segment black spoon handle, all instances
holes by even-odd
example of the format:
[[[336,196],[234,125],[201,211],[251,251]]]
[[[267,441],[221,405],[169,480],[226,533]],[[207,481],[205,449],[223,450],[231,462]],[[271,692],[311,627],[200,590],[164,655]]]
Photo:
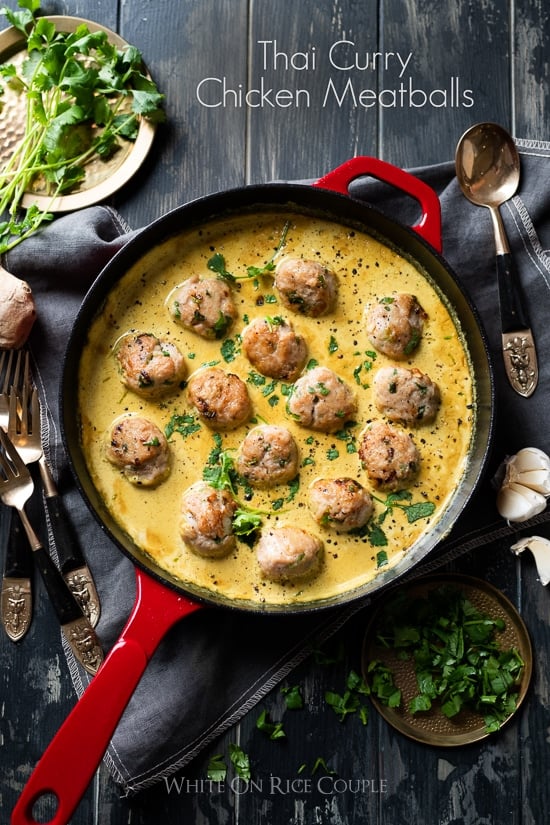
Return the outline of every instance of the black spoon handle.
[[[530,326],[525,308],[514,261],[510,252],[497,255],[496,259],[501,321],[501,327],[503,333],[526,329]]]

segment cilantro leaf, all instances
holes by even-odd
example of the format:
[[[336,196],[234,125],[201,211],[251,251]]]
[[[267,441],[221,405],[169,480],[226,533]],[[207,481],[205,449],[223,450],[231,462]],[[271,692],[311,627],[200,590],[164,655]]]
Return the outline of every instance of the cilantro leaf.
[[[229,753],[231,762],[234,767],[236,772],[239,777],[247,780],[251,778],[250,760],[247,754],[237,745],[232,742],[229,746]]]
[[[227,767],[223,759],[223,754],[216,754],[210,758],[207,770],[207,778],[216,782],[221,782],[225,781],[227,773]]]
[[[286,736],[281,722],[274,723],[270,721],[267,711],[263,711],[257,720],[256,725],[257,729],[267,734],[271,740],[275,740],[285,738]]]

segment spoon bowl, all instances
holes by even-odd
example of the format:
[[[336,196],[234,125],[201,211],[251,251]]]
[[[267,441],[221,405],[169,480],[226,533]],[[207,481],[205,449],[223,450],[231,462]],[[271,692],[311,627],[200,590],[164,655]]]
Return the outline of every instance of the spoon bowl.
[[[496,208],[512,197],[516,192],[520,178],[520,160],[515,144],[508,132],[498,125],[491,123],[481,123],[470,128],[459,141],[456,152],[456,173],[459,184],[466,197],[474,204],[491,208]]]
[[[520,396],[529,397],[534,391],[538,382],[538,365],[535,345],[525,308],[518,278],[499,208],[516,193],[520,179],[520,163],[518,151],[511,135],[499,125],[489,122],[474,125],[464,133],[458,142],[455,154],[455,167],[458,183],[465,197],[475,205],[485,207],[489,210],[494,233],[502,338],[502,349],[506,373],[512,387]]]

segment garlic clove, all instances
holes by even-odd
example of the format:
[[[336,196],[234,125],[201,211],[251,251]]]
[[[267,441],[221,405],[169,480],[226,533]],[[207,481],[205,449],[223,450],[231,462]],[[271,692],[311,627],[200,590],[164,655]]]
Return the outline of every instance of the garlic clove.
[[[511,550],[517,555],[521,554],[525,549],[529,549],[534,557],[540,581],[545,587],[550,581],[550,540],[539,536],[532,536],[523,539],[511,546]]]
[[[515,482],[503,484],[497,495],[497,508],[500,515],[507,520],[511,522],[520,523],[526,521],[541,512],[546,508],[546,500],[545,496],[530,488]]]
[[[537,469],[545,469],[550,470],[550,457],[544,452],[538,448],[532,447],[527,447],[518,451],[514,457],[516,465],[520,472],[524,470]]]
[[[550,469],[544,469],[530,469],[519,472],[516,476],[517,483],[521,484],[546,496],[550,496]]]

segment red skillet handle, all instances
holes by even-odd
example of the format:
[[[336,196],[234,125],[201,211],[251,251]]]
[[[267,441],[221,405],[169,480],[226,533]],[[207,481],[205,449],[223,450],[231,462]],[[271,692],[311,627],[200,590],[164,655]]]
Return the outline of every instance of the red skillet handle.
[[[326,188],[347,195],[349,194],[349,186],[352,181],[361,176],[370,176],[395,187],[405,192],[420,203],[422,210],[421,220],[412,228],[437,250],[441,252],[441,209],[438,196],[430,186],[409,173],[389,163],[370,156],[359,156],[350,159],[332,171],[326,174],[313,185],[320,188]]]
[[[12,813],[11,825],[36,825],[32,810],[35,803],[41,796],[53,794],[57,800],[57,810],[48,825],[66,825],[90,783],[126,706],[160,640],[172,625],[201,606],[169,590],[137,569],[137,591],[133,610],[123,631],[98,672],[57,733],[41,758],[23,790]]]

